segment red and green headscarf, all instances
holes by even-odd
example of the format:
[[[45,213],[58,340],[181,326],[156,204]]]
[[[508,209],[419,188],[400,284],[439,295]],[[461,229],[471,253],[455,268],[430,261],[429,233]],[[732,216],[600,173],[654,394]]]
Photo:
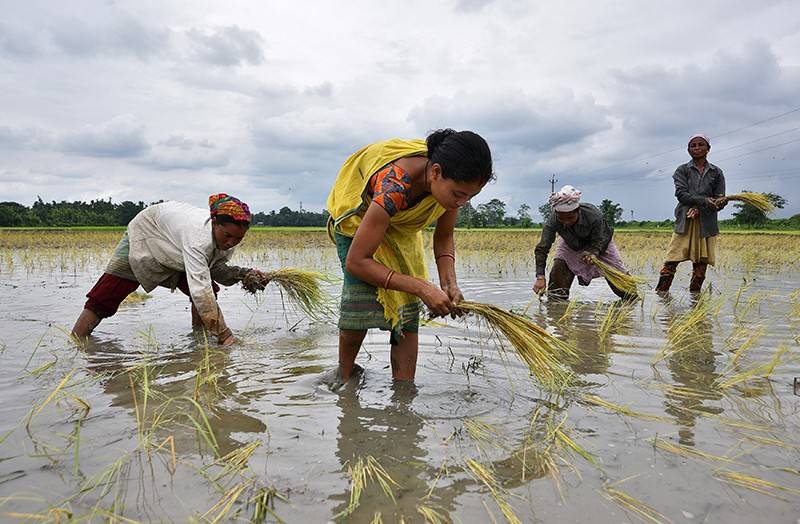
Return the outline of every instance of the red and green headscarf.
[[[248,205],[236,198],[225,193],[211,195],[208,200],[209,204],[210,212],[212,218],[221,215],[226,215],[238,221],[242,221],[251,222],[252,218]]]

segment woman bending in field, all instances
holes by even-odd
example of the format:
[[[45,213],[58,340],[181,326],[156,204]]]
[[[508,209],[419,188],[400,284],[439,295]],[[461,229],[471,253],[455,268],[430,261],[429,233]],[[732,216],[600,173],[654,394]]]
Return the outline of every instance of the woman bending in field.
[[[627,273],[613,239],[613,229],[608,225],[599,209],[592,204],[580,203],[581,192],[568,185],[561,188],[559,192],[551,194],[549,201],[552,211],[550,218],[544,224],[540,240],[535,249],[536,279],[532,290],[539,295],[547,285],[548,297],[556,299],[568,299],[571,286],[576,275],[580,285],[588,286],[592,280],[603,276],[592,261],[592,257],[596,257],[609,265]],[[549,277],[550,281],[548,286],[544,275],[547,257],[557,235],[561,237],[555,255]],[[607,280],[609,287],[620,298],[633,299],[637,297],[628,295]]]
[[[420,300],[437,316],[457,312],[457,305],[463,298],[456,279],[453,232],[459,208],[480,192],[493,175],[490,149],[484,139],[472,132],[447,129],[434,132],[424,140],[408,140],[394,139],[369,145],[352,155],[341,169],[326,203],[329,211],[328,233],[337,247],[344,275],[339,324],[339,374],[342,381],[348,380],[367,330],[371,328],[390,330],[392,376],[397,380],[413,380],[416,370]],[[433,245],[440,287],[428,281],[422,246],[421,230],[436,222]]]
[[[247,233],[252,218],[248,206],[234,197],[221,193],[209,197],[210,212],[184,203],[171,201],[153,205],[140,212],[129,224],[102,276],[88,294],[84,308],[71,333],[80,338],[87,337],[102,320],[115,314],[121,302],[141,285],[147,293],[158,286],[177,288],[190,297],[193,326],[202,326],[223,345],[230,345],[236,340],[226,324],[216,299],[219,288],[216,283],[230,286],[242,280],[248,272],[253,271],[265,277],[259,270],[227,265],[236,246]]]
[[[717,214],[728,203],[725,194],[725,179],[721,169],[706,160],[711,147],[709,139],[704,135],[695,133],[688,142],[688,151],[691,159],[688,163],[678,166],[673,176],[676,197],[678,201],[675,211],[675,223],[674,230],[656,288],[657,292],[666,292],[670,289],[678,264],[682,261],[691,260],[693,265],[692,275],[689,288],[690,292],[699,292],[705,279],[707,266],[715,263],[716,241],[719,231]]]

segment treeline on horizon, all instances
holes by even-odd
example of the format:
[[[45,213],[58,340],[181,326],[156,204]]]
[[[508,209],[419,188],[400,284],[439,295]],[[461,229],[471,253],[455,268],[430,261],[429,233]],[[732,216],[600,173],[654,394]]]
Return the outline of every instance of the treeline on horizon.
[[[115,203],[109,200],[45,202],[39,197],[30,207],[16,202],[0,202],[0,227],[65,227],[88,226],[125,226],[144,208],[157,202],[150,203],[126,201]],[[530,215],[531,207],[524,203],[512,214],[508,213],[506,204],[502,200],[494,199],[474,207],[469,203],[460,209],[457,226],[461,228],[530,228],[541,227],[541,222],[534,221]],[[326,210],[315,212],[301,209],[297,211],[285,206],[278,211],[258,212],[253,215],[253,224],[258,226],[289,227],[325,226],[329,215]],[[755,227],[767,229],[800,229],[800,213],[785,219],[769,219],[765,214],[750,206],[738,202],[733,204],[735,209],[733,218],[719,221],[722,227]],[[620,205],[605,199],[598,206],[608,222],[618,228],[670,228],[674,220],[651,221],[622,220],[623,210]],[[545,204],[537,209],[546,221],[551,209]],[[771,195],[780,208],[786,204],[786,200],[777,195]]]

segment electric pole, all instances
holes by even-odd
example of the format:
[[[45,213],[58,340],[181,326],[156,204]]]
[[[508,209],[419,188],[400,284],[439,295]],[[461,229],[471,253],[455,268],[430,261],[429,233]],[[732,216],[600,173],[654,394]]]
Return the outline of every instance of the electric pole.
[[[551,187],[551,193],[553,193],[555,192],[554,188],[555,186],[555,182],[557,182],[559,180],[555,178],[555,174],[553,174],[550,179]]]

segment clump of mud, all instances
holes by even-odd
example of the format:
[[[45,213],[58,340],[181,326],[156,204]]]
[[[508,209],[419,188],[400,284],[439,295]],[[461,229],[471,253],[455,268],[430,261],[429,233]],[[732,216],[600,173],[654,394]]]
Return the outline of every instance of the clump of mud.
[[[258,291],[263,291],[269,282],[269,278],[262,274],[257,273],[253,271],[249,271],[244,277],[241,282],[243,288],[250,293],[254,294]]]

